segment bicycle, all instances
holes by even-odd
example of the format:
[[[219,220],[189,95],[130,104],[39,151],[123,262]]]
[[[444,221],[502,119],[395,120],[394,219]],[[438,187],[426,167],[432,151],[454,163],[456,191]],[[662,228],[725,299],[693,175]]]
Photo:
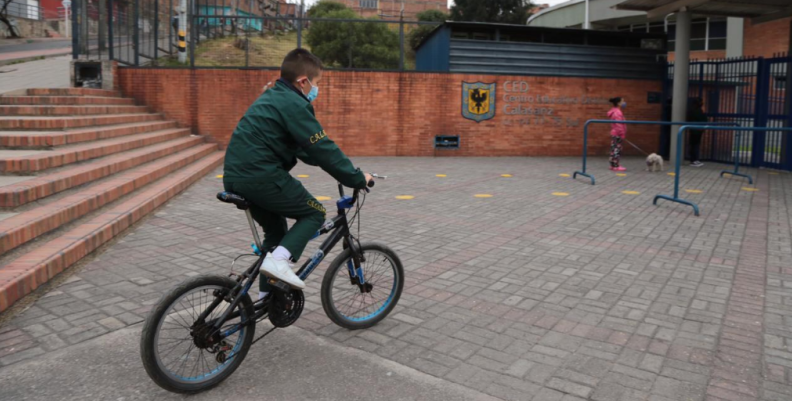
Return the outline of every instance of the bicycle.
[[[229,276],[203,275],[186,280],[161,297],[146,319],[141,336],[141,355],[145,369],[153,381],[164,389],[179,393],[195,393],[214,387],[230,376],[242,363],[251,345],[278,328],[291,326],[300,316],[305,302],[303,292],[290,287],[285,283],[269,278],[273,291],[263,299],[253,302],[248,293],[256,278],[267,252],[261,249],[261,241],[247,201],[237,194],[222,191],[216,197],[223,202],[232,204],[245,211],[253,236],[253,254],[241,255],[234,259]],[[360,225],[360,211],[365,203],[366,188],[361,201],[361,191],[356,189],[351,197],[344,195],[343,185],[339,184],[338,215],[324,224],[312,239],[329,233],[317,252],[302,265],[296,274],[304,281],[337,244],[343,240],[343,250],[332,262],[325,273],[321,287],[321,300],[324,311],[334,323],[346,329],[355,330],[372,327],[386,317],[398,303],[404,284],[404,270],[397,254],[385,245],[373,242],[362,243],[351,233],[350,226],[357,220],[359,237]],[[233,273],[233,265],[244,256],[253,256],[258,258],[242,275]],[[274,327],[253,341],[256,324],[268,318]],[[354,207],[356,212],[348,219],[349,212]],[[374,186],[373,179],[367,186]]]

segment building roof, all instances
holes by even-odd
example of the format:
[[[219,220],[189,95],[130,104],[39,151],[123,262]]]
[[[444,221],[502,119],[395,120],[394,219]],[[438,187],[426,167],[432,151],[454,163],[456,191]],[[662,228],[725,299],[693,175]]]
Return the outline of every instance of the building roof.
[[[623,10],[642,11],[647,12],[649,18],[658,17],[675,12],[685,7],[694,14],[703,15],[737,17],[752,18],[754,23],[769,21],[792,16],[792,5],[789,0],[627,0],[616,5],[616,9]]]
[[[527,21],[528,22],[546,13],[549,13],[559,9],[565,8],[572,5],[580,3],[586,0],[570,0],[565,2],[557,4],[553,6],[542,9],[530,15]]]
[[[503,32],[541,33],[542,32],[570,37],[583,38],[583,37],[608,38],[628,38],[626,37],[649,39],[661,39],[665,41],[666,34],[650,33],[622,32],[602,30],[590,30],[571,28],[561,28],[537,27],[522,25],[497,23],[475,22],[448,21],[437,26],[422,39],[415,49],[419,48],[442,29],[449,28],[455,31],[466,29],[497,29]]]

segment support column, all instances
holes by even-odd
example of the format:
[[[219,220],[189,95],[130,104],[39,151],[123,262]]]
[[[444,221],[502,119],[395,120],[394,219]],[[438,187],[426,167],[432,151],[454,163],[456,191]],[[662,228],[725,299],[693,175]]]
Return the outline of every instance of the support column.
[[[583,29],[591,29],[590,16],[590,3],[589,5],[590,0],[585,0],[584,3],[585,3],[584,10],[584,18]]]
[[[672,101],[672,121],[686,121],[687,113],[690,55],[691,19],[691,15],[686,7],[676,13],[676,35],[675,60]],[[677,147],[679,126],[672,126],[671,135],[670,160],[672,164],[676,162],[677,158],[684,161],[684,146],[682,146],[682,154],[677,154]]]

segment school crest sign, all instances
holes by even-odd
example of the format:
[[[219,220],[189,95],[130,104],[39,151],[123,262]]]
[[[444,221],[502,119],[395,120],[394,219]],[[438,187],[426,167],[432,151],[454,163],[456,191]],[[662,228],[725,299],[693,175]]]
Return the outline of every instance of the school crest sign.
[[[495,83],[488,84],[479,82],[475,83],[471,83],[463,82],[462,91],[462,116],[468,119],[479,122],[491,119],[495,116],[496,87]]]

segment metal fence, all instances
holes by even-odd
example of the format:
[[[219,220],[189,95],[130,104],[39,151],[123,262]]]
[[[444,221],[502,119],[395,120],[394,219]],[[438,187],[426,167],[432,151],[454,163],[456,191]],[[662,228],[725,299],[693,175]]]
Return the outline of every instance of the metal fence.
[[[689,98],[701,98],[704,102],[706,115],[713,122],[735,122],[744,127],[792,127],[792,57],[784,54],[770,58],[757,57],[693,62],[690,66]],[[702,157],[712,161],[732,163],[738,160],[741,164],[758,167],[792,170],[792,150],[788,134],[779,131],[747,132],[740,136],[739,142],[735,141],[731,132],[705,132],[702,144]],[[674,67],[671,63],[666,87],[670,88]]]
[[[96,10],[99,3],[88,0],[75,0],[72,4],[74,26],[75,58],[99,58],[116,60],[125,65],[203,68],[209,67],[278,68],[286,54],[295,48],[307,48],[319,56],[329,69],[396,70],[413,70],[416,64],[414,46],[439,23],[397,20],[300,18],[294,4],[288,9],[263,9],[258,2],[239,0],[209,0],[189,2],[187,10],[187,64],[180,64],[177,59],[179,0],[103,0],[107,7],[103,10]],[[292,12],[287,15],[280,12]]]
[[[33,20],[39,20],[43,19],[41,7],[37,4],[30,4],[26,2],[24,3],[17,1],[13,1],[7,5],[7,16],[10,17],[26,19]]]

